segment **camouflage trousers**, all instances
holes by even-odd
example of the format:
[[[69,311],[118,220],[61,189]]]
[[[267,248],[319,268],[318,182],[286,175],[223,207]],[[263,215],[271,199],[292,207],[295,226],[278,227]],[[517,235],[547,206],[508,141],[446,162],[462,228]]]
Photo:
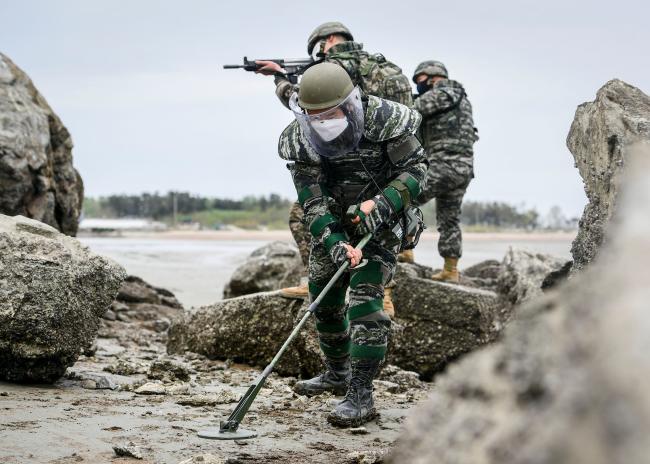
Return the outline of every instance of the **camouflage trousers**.
[[[298,247],[303,264],[307,269],[309,261],[311,239],[311,235],[307,226],[303,222],[304,211],[300,203],[296,201],[291,207],[289,215],[289,227],[293,237]]]
[[[447,258],[460,258],[462,254],[462,235],[460,224],[462,201],[469,183],[474,176],[471,164],[445,160],[445,155],[440,153],[428,156],[430,164],[426,180],[426,185],[417,200],[418,204],[422,205],[434,198],[436,199],[436,215],[437,229],[440,235],[438,243],[438,251],[441,256]]]
[[[340,359],[350,356],[352,364],[367,359],[384,359],[387,348],[391,322],[389,317],[383,310],[384,285],[394,277],[396,263],[396,254],[373,239],[363,249],[364,262],[340,277],[324,298],[315,312],[316,324],[321,350],[328,359]],[[309,287],[311,302],[317,297],[335,273],[337,269],[323,245],[316,243],[312,245],[309,263]],[[350,290],[347,306],[345,301],[348,286]],[[356,240],[351,241],[356,244]]]

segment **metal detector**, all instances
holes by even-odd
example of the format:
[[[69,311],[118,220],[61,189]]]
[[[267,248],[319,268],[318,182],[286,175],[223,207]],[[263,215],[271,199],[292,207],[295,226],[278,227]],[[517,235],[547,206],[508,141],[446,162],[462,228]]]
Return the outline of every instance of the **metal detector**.
[[[308,319],[314,312],[327,293],[340,277],[349,267],[351,261],[347,260],[337,271],[315,300],[310,304],[300,321],[295,327],[287,339],[272,360],[266,367],[260,375],[250,386],[226,421],[221,421],[219,427],[214,427],[202,430],[198,432],[198,436],[202,438],[223,440],[238,439],[245,439],[257,437],[257,433],[253,431],[239,428],[241,422],[273,369],[290,344],[302,328]],[[373,235],[368,233],[361,239],[356,248],[360,250],[366,245]]]

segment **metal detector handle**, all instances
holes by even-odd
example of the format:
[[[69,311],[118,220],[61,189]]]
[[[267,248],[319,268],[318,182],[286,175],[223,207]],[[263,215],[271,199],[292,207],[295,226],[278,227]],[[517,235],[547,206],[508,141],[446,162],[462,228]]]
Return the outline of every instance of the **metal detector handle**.
[[[221,423],[220,430],[233,432],[237,430],[239,424],[249,409],[252,403],[277,363],[293,340],[297,335],[308,319],[313,313],[327,293],[340,277],[349,267],[351,261],[348,260],[341,266],[323,289],[318,296],[309,306],[300,320],[275,356],[252,385],[251,385],[229,417],[227,421]],[[356,249],[362,250],[372,237],[372,233],[367,233],[360,241],[357,245]]]

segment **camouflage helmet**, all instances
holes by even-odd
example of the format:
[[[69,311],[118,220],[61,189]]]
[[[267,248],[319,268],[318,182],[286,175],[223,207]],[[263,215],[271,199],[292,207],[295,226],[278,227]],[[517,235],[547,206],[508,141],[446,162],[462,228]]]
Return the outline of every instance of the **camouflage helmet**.
[[[334,107],[344,101],[354,88],[351,78],[343,68],[335,63],[323,62],[310,67],[303,75],[300,84],[298,94],[298,102],[301,108],[308,110],[319,110]]]
[[[442,62],[431,60],[421,62],[418,66],[417,66],[413,76],[413,82],[417,83],[416,78],[418,75],[423,74],[427,75],[431,77],[436,76],[441,76],[448,79],[448,72],[445,66]]]
[[[354,40],[353,36],[349,29],[346,26],[339,22],[327,22],[318,26],[310,35],[308,39],[307,50],[309,55],[312,55],[312,52],[317,42],[333,34],[339,34],[350,40]]]

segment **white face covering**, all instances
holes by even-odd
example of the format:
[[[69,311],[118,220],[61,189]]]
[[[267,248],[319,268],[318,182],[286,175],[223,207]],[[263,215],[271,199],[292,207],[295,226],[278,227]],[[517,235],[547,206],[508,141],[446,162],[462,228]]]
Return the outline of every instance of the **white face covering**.
[[[311,126],[325,142],[331,141],[338,137],[348,126],[347,118],[337,118],[335,119],[319,120],[310,122]]]

